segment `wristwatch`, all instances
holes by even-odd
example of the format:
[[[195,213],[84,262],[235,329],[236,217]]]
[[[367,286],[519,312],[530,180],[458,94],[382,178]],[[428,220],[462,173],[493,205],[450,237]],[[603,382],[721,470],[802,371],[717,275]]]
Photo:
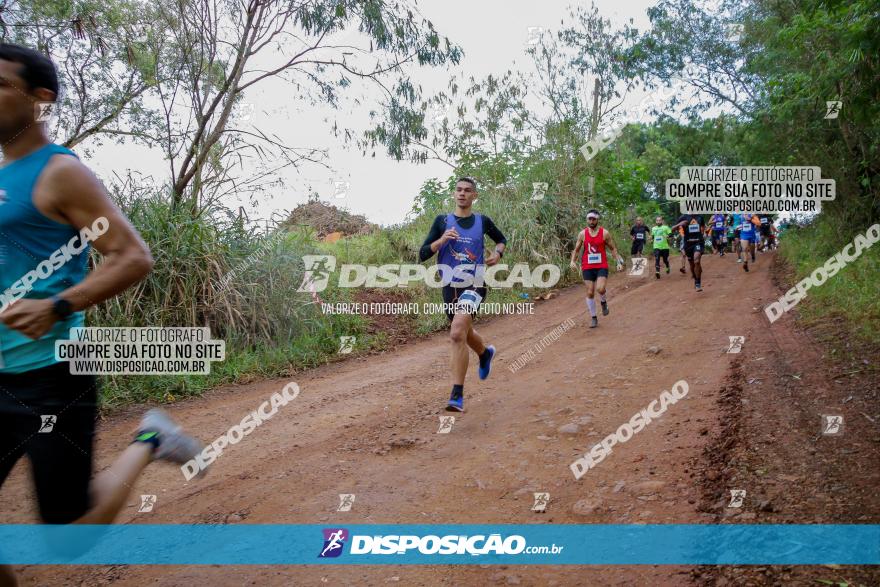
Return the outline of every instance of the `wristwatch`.
[[[72,304],[67,300],[57,295],[51,297],[53,305],[53,313],[60,319],[64,319],[70,316],[73,312]]]

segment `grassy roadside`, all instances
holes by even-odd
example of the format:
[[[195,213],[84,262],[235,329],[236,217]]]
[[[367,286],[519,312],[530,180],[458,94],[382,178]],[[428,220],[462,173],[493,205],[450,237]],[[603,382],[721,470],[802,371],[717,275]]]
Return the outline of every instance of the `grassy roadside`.
[[[850,334],[853,340],[845,341],[880,349],[880,297],[877,292],[880,281],[880,245],[875,245],[862,252],[861,256],[819,287],[810,289],[807,295],[797,306],[798,319],[805,327],[820,327],[824,324],[834,324]],[[857,234],[864,234],[868,227],[849,225],[832,217],[820,217],[814,224],[787,232],[782,240],[779,255],[785,267],[784,286],[787,289],[809,274],[853,240]]]

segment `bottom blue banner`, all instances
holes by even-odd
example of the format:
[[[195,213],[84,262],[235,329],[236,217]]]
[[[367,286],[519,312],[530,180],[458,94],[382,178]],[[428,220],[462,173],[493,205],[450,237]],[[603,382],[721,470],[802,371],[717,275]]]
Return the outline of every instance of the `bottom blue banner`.
[[[566,565],[747,564],[751,565],[880,564],[880,525],[343,525],[241,525],[140,525],[104,526],[0,525],[0,564],[157,564],[170,565],[213,564],[365,564],[521,564]]]

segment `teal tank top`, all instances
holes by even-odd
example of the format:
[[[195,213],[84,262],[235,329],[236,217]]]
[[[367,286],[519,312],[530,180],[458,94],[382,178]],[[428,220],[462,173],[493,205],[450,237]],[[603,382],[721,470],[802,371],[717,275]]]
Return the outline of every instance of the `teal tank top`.
[[[11,301],[20,297],[27,299],[42,299],[51,297],[80,282],[85,278],[90,247],[86,245],[81,251],[80,232],[72,226],[57,222],[43,215],[33,204],[33,191],[38,179],[51,158],[58,154],[74,155],[72,151],[55,144],[49,144],[23,157],[0,167],[0,311],[4,311]],[[78,311],[66,319],[58,321],[48,333],[38,340],[33,340],[0,322],[0,373],[21,373],[55,364],[55,340],[69,339],[69,329],[84,325],[84,314]]]

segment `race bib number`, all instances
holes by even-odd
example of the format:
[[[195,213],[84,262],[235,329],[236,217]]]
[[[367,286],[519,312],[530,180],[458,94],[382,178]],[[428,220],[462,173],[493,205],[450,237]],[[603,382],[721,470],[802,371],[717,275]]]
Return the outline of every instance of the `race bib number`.
[[[475,312],[479,304],[482,300],[482,298],[475,290],[467,290],[460,295],[456,304],[456,309],[465,312]]]
[[[689,224],[688,227],[688,232],[692,234],[700,232],[700,228],[699,224]]]
[[[600,264],[602,260],[602,256],[601,253],[589,253],[587,257],[587,264]]]
[[[716,228],[723,228],[723,222],[716,222],[715,224]]]
[[[750,232],[752,229],[752,224],[749,222],[747,222],[742,224],[741,230],[744,232]]]
[[[761,219],[761,224],[768,224],[769,220],[770,219],[766,218],[767,217]]]
[[[654,238],[654,243],[659,244],[665,241],[664,236],[660,235],[655,235]]]
[[[645,233],[638,233],[635,235],[637,240],[644,240],[645,235],[643,234]]]

